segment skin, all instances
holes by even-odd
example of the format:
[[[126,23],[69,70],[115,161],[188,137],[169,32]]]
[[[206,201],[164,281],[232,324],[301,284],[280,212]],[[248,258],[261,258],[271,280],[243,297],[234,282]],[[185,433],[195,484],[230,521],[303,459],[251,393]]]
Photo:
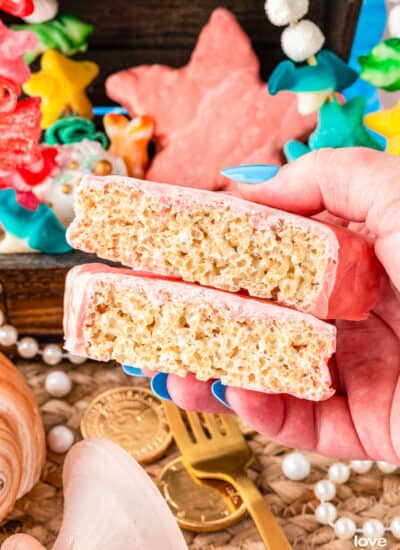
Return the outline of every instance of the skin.
[[[311,153],[284,167],[274,179],[259,185],[235,184],[233,191],[250,200],[307,216],[316,215],[325,219],[340,219],[340,223],[364,234],[373,242],[376,254],[385,270],[379,302],[368,320],[360,322],[337,321],[338,339],[333,371],[337,392],[330,400],[315,403],[285,395],[273,395],[230,387],[226,391],[226,399],[235,412],[266,437],[287,446],[346,459],[371,459],[400,464],[400,157],[361,148],[337,150],[325,149]],[[166,383],[170,396],[182,408],[220,413],[227,412],[226,408],[215,400],[210,391],[212,381],[206,383],[198,381],[191,375],[183,379],[170,374]]]

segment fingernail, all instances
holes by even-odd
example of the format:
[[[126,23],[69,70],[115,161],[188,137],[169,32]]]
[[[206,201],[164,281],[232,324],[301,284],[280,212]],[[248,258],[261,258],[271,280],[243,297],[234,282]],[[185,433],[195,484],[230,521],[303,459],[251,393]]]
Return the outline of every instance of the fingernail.
[[[211,391],[214,397],[221,403],[226,407],[230,409],[232,408],[226,400],[225,396],[226,390],[226,386],[221,383],[221,381],[217,381],[213,383],[211,387]]]
[[[249,183],[253,184],[262,183],[274,177],[278,172],[281,167],[278,165],[256,164],[258,165],[248,165],[229,167],[221,170],[221,174],[234,181],[242,183]]]
[[[172,401],[167,388],[167,384],[168,374],[164,373],[157,373],[151,380],[150,387],[154,394],[161,399],[168,401]]]
[[[122,365],[122,369],[124,373],[130,376],[137,377],[146,377],[146,374],[139,368],[127,365]]]

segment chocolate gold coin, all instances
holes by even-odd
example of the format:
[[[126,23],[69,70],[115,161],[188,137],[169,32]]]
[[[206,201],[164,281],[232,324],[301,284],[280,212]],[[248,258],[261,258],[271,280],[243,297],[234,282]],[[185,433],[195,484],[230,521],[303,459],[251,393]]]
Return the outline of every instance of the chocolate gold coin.
[[[181,528],[196,532],[212,532],[222,530],[238,522],[246,512],[246,507],[235,488],[227,482],[218,480],[208,480],[206,485],[201,482],[197,483],[191,476],[183,464],[180,456],[166,465],[159,476],[158,486],[168,505]]]
[[[143,464],[155,461],[165,453],[172,440],[172,436],[160,400],[149,390],[137,387],[130,386],[116,388],[103,392],[91,402],[85,412],[81,421],[81,433],[84,438],[93,437],[107,438],[118,444],[131,454],[138,462]]]

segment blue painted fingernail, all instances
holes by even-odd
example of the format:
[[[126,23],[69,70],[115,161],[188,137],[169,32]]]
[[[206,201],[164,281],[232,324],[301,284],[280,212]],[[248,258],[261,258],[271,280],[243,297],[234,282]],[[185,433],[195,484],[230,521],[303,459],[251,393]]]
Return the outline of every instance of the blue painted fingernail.
[[[248,165],[229,167],[221,170],[221,174],[234,181],[253,184],[262,183],[276,176],[281,167],[278,165],[256,164],[258,165]]]
[[[167,388],[167,384],[168,374],[164,373],[157,373],[151,380],[150,386],[154,394],[158,397],[163,400],[172,401]]]
[[[217,381],[213,383],[211,387],[211,391],[214,397],[221,403],[226,407],[230,409],[232,408],[226,400],[225,397],[226,390],[226,386],[221,383],[221,381]]]
[[[137,377],[146,377],[146,374],[139,368],[127,365],[122,365],[122,369],[124,373],[130,376]]]

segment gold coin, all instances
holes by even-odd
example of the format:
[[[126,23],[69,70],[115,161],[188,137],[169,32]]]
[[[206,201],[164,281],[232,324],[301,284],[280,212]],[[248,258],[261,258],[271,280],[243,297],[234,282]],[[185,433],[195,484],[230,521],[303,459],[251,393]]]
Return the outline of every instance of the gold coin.
[[[109,439],[118,444],[131,454],[137,461],[143,464],[155,461],[165,453],[172,440],[172,435],[163,410],[161,402],[151,391],[137,387],[130,386],[111,389],[101,394],[90,403],[83,416],[80,427],[83,438],[94,437],[101,437]]]
[[[246,507],[236,490],[232,485],[224,481],[216,480],[207,480],[207,485],[194,481],[182,462],[182,458],[178,457],[164,467],[158,479],[158,486],[168,505],[181,528],[196,532],[212,532],[222,530],[238,522],[246,512]]]

